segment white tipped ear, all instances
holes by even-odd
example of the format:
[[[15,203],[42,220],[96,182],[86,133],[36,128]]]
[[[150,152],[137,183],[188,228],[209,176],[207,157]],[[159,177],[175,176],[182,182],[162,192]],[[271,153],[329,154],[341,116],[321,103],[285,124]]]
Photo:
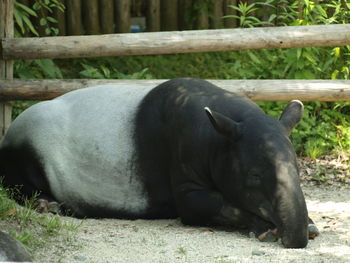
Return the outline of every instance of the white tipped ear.
[[[211,123],[217,132],[233,140],[237,140],[240,136],[240,124],[225,116],[224,115],[217,112],[213,111],[208,107],[205,107],[204,109]]]
[[[290,101],[286,107],[281,115],[280,120],[281,124],[285,127],[288,134],[289,136],[294,126],[302,119],[304,107],[302,102],[298,100],[292,100],[294,101]]]

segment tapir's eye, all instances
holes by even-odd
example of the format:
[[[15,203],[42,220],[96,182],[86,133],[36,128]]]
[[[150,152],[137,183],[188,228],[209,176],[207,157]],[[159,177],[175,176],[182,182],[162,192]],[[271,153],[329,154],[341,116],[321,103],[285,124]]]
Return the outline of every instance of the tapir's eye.
[[[260,186],[262,182],[262,179],[260,174],[256,172],[252,172],[248,174],[247,181],[247,186],[253,187]]]

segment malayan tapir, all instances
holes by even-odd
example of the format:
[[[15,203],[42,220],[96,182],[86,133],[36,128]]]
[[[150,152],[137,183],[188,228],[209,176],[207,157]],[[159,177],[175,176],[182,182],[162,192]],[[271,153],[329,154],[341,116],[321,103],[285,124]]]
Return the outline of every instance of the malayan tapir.
[[[133,219],[180,218],[184,224],[197,225],[220,225],[249,228],[260,240],[281,239],[284,246],[290,248],[301,248],[307,245],[309,236],[316,236],[319,232],[310,219],[301,187],[295,151],[288,137],[292,129],[302,117],[303,107],[301,101],[291,101],[284,110],[279,120],[266,115],[258,106],[247,98],[220,88],[206,81],[198,79],[173,79],[151,89],[121,85],[106,85],[91,87],[70,92],[53,100],[36,104],[21,114],[10,127],[0,146],[0,168],[4,184],[10,187],[18,185],[23,196],[30,196],[40,191],[40,198],[50,203],[57,202],[78,217],[107,217]]]

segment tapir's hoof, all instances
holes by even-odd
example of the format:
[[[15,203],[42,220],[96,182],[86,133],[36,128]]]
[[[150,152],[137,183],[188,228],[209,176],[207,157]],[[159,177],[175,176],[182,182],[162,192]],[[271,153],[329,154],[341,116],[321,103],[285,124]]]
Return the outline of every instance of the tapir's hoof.
[[[278,240],[279,236],[277,230],[277,229],[270,230],[269,228],[269,230],[259,235],[258,238],[261,242],[276,242]]]
[[[49,202],[48,200],[42,199],[37,199],[34,204],[34,208],[37,212],[42,213],[47,213],[60,214],[60,205],[56,202]]]
[[[309,239],[313,239],[319,235],[320,233],[316,225],[314,224],[310,224],[308,225]]]

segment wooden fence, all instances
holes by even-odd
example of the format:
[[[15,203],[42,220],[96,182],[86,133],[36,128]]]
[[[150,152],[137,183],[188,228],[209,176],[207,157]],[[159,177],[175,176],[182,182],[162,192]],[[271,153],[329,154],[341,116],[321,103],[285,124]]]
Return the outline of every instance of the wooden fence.
[[[44,10],[40,11],[37,18],[31,17],[33,24],[37,26],[40,36],[45,36],[45,27],[41,26],[39,22],[41,17],[49,15],[55,18],[59,23],[51,25],[59,29],[59,35],[86,35],[99,34],[126,33],[130,32],[132,24],[141,25],[141,29],[149,32],[200,29],[216,29],[226,27],[235,27],[237,23],[236,18],[229,18],[223,19],[223,16],[228,15],[236,14],[236,11],[228,6],[237,4],[240,0],[217,0],[213,1],[193,0],[61,0],[65,5],[66,8],[64,13],[57,9],[51,14]],[[34,0],[17,0],[18,2],[29,6],[33,6]]]
[[[88,57],[124,55],[178,53],[246,49],[281,48],[316,46],[331,46],[350,45],[350,24],[319,26],[261,28],[243,29],[205,30],[198,31],[145,33],[133,34],[118,34],[95,36],[77,36],[34,38],[13,38],[13,0],[0,0],[0,102],[0,132],[4,133],[11,121],[11,107],[6,101],[14,99],[35,99],[39,100],[50,99],[69,91],[98,83],[100,84],[113,82],[117,85],[135,85],[152,87],[163,80],[134,80],[130,81],[122,80],[13,80],[13,68],[12,59],[77,57]],[[350,81],[300,80],[217,80],[212,81],[225,89],[243,94],[255,100],[288,100],[292,99],[329,101],[350,100]]]

